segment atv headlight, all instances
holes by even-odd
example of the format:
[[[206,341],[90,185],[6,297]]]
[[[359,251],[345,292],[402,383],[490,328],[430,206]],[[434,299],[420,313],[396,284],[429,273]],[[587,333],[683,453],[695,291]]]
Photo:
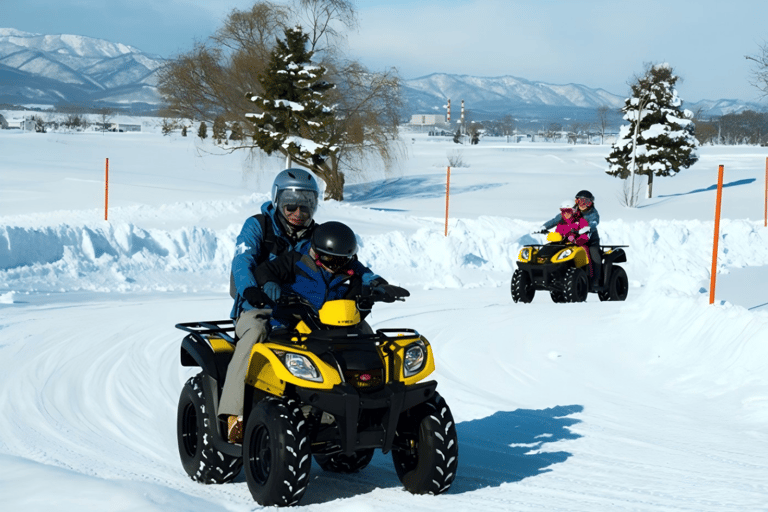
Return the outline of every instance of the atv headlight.
[[[554,259],[554,261],[561,261],[568,258],[569,257],[573,254],[574,250],[569,248],[560,252]]]
[[[531,248],[529,247],[525,247],[521,249],[521,250],[518,257],[518,260],[522,262],[527,262],[530,260],[531,256]]]
[[[279,357],[286,368],[293,375],[298,378],[315,382],[323,382],[323,378],[319,371],[312,361],[307,357],[301,354],[281,351],[275,351],[275,354]]]
[[[424,367],[427,359],[427,354],[426,347],[423,341],[420,340],[408,346],[407,346],[404,352],[404,357],[403,372],[405,377],[409,377],[414,375],[421,371]]]

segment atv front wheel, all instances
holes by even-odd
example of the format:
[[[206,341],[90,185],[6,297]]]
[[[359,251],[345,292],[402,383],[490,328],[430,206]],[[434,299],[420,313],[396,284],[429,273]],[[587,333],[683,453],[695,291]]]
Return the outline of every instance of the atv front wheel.
[[[247,420],[244,436],[243,452],[246,480],[253,499],[263,506],[287,506],[297,504],[306,490],[311,462],[310,446],[305,419],[297,402],[293,400],[268,397],[255,405]]]
[[[514,302],[530,303],[533,299],[535,294],[535,289],[528,273],[520,269],[516,269],[513,274],[511,282],[511,294]]]
[[[585,271],[577,267],[572,267],[567,270],[564,279],[564,286],[563,295],[565,302],[582,302],[586,300],[588,294],[589,286],[588,280]]]
[[[242,459],[225,454],[214,448],[212,441],[213,437],[219,435],[215,425],[206,413],[205,406],[205,388],[203,384],[204,375],[201,373],[189,379],[185,384],[181,392],[178,406],[177,419],[177,436],[179,453],[183,468],[193,480],[206,484],[219,484],[231,481],[238,475],[242,466]]]
[[[455,425],[449,407],[439,394],[435,393],[430,400],[411,409],[402,414],[398,424],[392,456],[396,472],[405,489],[414,494],[440,494],[449,489],[455,477],[458,464],[458,443]]]
[[[358,472],[365,468],[369,464],[373,457],[374,453],[374,449],[358,450],[352,456],[341,453],[332,455],[324,455],[320,454],[314,455],[315,460],[322,469],[326,471],[338,473],[344,473],[349,474]]]
[[[599,292],[598,295],[601,301],[624,301],[628,294],[628,279],[625,271],[621,266],[613,265],[610,272],[609,282],[605,291]]]
[[[553,302],[558,303],[562,303],[566,302],[564,294],[561,291],[557,290],[551,290],[550,293],[551,298]]]

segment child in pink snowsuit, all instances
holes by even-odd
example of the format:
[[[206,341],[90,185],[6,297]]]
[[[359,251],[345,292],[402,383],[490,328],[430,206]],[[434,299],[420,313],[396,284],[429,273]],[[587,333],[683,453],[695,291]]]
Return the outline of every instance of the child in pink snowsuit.
[[[589,222],[583,217],[578,209],[574,207],[561,206],[561,219],[555,227],[555,231],[563,236],[563,240],[580,246],[584,246],[589,239],[590,231]]]

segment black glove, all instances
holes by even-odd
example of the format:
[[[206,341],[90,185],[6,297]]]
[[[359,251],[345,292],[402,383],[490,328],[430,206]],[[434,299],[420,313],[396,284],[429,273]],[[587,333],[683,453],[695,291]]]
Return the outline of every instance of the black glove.
[[[549,232],[549,230],[545,228],[543,228],[540,230],[535,232],[535,233],[542,234],[548,234]]]
[[[388,284],[382,284],[372,288],[371,292],[373,297],[382,301],[390,303],[400,298],[410,296],[409,291],[401,287]]]
[[[269,296],[260,289],[256,287],[249,287],[244,290],[243,294],[243,298],[253,307],[258,308],[262,308],[266,304],[272,302]]]

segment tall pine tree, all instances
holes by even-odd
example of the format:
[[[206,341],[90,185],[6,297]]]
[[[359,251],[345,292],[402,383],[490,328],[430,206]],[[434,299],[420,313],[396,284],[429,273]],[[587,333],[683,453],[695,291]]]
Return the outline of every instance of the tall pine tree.
[[[682,102],[674,87],[678,79],[669,63],[649,66],[644,75],[636,80],[631,86],[632,96],[626,100],[623,109],[624,119],[630,123],[621,127],[617,141],[613,145],[612,152],[606,159],[610,165],[608,174],[632,181],[630,206],[634,206],[634,182],[635,174],[648,176],[647,198],[652,197],[653,176],[670,176],[694,164],[698,159],[695,150],[698,146],[698,142],[694,135],[693,114],[687,110],[681,110]]]
[[[265,72],[258,79],[264,91],[262,95],[252,95],[251,100],[260,112],[246,115],[253,123],[255,130],[253,135],[254,143],[268,154],[279,152],[294,162],[306,167],[322,178],[329,172],[324,162],[339,149],[331,142],[334,110],[323,103],[324,93],[335,86],[323,80],[327,69],[311,64],[312,52],[307,50],[308,35],[299,27],[285,29],[285,40],[279,41],[271,54],[269,64]],[[334,197],[334,191],[326,189],[334,199],[341,198],[342,189],[338,191],[340,197]]]

